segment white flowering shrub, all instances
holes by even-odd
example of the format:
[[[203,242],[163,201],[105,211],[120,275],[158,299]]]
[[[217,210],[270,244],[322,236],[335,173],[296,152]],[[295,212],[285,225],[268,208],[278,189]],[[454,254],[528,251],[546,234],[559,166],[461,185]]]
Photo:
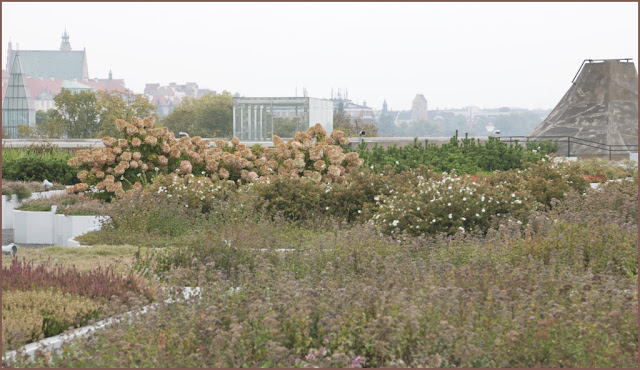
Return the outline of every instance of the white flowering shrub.
[[[396,192],[376,197],[378,204],[378,212],[373,217],[373,222],[380,226],[385,233],[396,234],[405,231],[414,236],[423,234],[432,235],[443,233],[451,234],[469,232],[485,232],[491,225],[492,217],[510,217],[525,222],[529,210],[537,205],[529,200],[529,192],[525,190],[511,190],[502,184],[491,187],[485,179],[467,175],[459,176],[444,174],[438,178],[425,179],[420,176],[418,185],[408,191]]]

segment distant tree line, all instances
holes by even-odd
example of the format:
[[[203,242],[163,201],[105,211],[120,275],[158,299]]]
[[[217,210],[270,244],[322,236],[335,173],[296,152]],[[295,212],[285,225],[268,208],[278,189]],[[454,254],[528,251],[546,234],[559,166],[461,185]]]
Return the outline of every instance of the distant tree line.
[[[130,91],[83,91],[75,93],[63,88],[61,93],[54,97],[55,108],[45,111],[36,111],[36,126],[21,125],[18,129],[18,136],[22,138],[101,138],[105,136],[120,137],[115,124],[116,119],[130,121],[132,117],[144,117],[152,115],[157,117],[156,108],[144,94],[135,94]],[[186,132],[191,136],[214,137],[230,137],[232,133],[232,111],[233,95],[225,90],[221,95],[207,94],[198,99],[188,97],[168,116],[158,122],[157,126],[165,126],[176,133],[182,131]]]
[[[134,116],[143,117],[155,114],[155,108],[143,94],[135,94],[130,91],[83,91],[75,93],[63,88],[61,92],[54,97],[55,108],[45,111],[36,111],[36,127],[25,125],[18,126],[18,136],[24,138],[100,138],[106,136],[118,137],[118,131],[115,125],[116,119],[130,120]]]

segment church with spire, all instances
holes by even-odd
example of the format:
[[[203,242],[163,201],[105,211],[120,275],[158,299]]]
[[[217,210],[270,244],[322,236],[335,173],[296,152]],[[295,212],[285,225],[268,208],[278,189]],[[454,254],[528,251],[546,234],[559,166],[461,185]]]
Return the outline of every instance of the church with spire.
[[[6,65],[2,72],[2,93],[3,119],[5,115],[5,108],[9,90],[13,94],[18,91],[16,86],[25,86],[19,90],[27,95],[29,102],[21,105],[27,106],[31,109],[46,111],[55,107],[54,97],[61,92],[63,88],[76,92],[87,90],[96,91],[102,90],[115,91],[126,91],[124,80],[114,78],[110,69],[107,78],[89,78],[86,49],[73,50],[67,30],[62,35],[59,50],[22,50],[18,48],[14,49],[11,40],[8,45]],[[14,68],[14,65],[19,58],[19,68]],[[13,100],[12,106],[17,105],[17,100]],[[13,86],[10,79],[14,81]]]
[[[28,76],[32,78],[37,78],[61,80],[83,80],[89,78],[86,50],[72,50],[69,35],[65,28],[59,50],[20,50],[23,72]],[[12,49],[12,42],[8,43],[7,58],[5,70],[10,72],[17,50]]]

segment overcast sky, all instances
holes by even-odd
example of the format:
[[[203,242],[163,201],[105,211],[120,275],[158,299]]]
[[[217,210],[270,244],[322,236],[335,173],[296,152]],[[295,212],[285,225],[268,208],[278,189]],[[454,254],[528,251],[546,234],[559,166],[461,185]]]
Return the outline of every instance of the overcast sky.
[[[219,91],[226,90],[246,96],[294,96],[297,88],[300,97],[304,86],[312,97],[330,98],[332,89],[346,88],[352,100],[380,109],[385,97],[391,109],[409,109],[416,93],[425,94],[430,109],[462,106],[496,107],[553,108],[568,88],[583,59],[608,58],[633,58],[637,67],[638,47],[638,3],[56,3],[2,3],[2,64],[4,69],[9,39],[23,50],[57,50],[66,26],[73,51],[86,47],[90,77],[106,78],[111,67],[115,78],[123,78],[127,87],[141,93],[146,83],[195,82],[201,87]]]

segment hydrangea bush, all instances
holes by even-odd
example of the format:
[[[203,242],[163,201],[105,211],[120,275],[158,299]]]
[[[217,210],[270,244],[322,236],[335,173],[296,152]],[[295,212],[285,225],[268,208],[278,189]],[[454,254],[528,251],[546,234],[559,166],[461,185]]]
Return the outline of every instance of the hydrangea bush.
[[[263,148],[257,145],[250,148],[240,143],[239,138],[233,138],[230,143],[224,140],[215,140],[215,147],[211,147],[210,141],[199,137],[185,137],[178,139],[166,127],[154,128],[156,118],[148,117],[143,119],[133,118],[131,123],[121,120],[116,121],[117,128],[123,135],[123,139],[103,138],[104,147],[78,150],[75,157],[67,161],[70,166],[81,171],[77,175],[81,182],[68,190],[68,192],[90,192],[97,198],[110,199],[115,195],[121,198],[126,190],[148,184],[156,174],[174,173],[180,176],[192,175],[209,177],[213,181],[223,180],[238,183],[252,182],[263,176],[284,175],[295,178],[303,176],[326,182],[343,181],[348,173],[358,169],[364,163],[357,153],[344,153],[343,147],[350,142],[341,131],[335,131],[329,136],[319,123],[304,132],[298,132],[293,139],[286,142],[277,135],[273,137],[274,148]]]

